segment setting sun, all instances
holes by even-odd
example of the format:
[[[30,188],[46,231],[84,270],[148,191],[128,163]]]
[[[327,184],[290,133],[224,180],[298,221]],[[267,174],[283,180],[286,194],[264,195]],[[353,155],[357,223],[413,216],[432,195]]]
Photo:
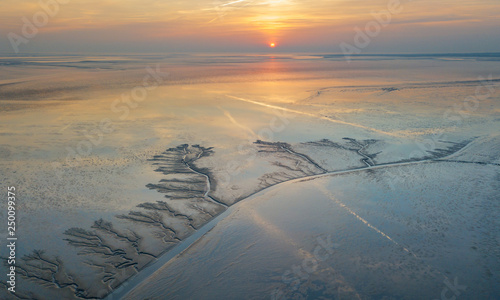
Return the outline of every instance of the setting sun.
[[[276,47],[276,44],[275,43],[271,43],[268,45],[272,48]]]

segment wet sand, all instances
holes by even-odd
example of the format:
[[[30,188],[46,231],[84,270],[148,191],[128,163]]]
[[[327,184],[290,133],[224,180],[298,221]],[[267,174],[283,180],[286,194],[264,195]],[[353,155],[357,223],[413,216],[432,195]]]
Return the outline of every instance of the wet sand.
[[[498,207],[489,199],[498,189],[498,133],[499,93],[496,89],[473,110],[464,111],[464,100],[485,83],[476,75],[495,69],[496,62],[468,61],[446,62],[431,58],[424,59],[400,58],[393,61],[360,60],[347,68],[341,60],[255,56],[242,57],[245,63],[219,61],[218,57],[118,57],[120,64],[93,63],[75,56],[56,61],[45,58],[22,58],[23,67],[15,69],[20,78],[32,78],[26,81],[13,79],[0,86],[2,97],[1,167],[6,184],[19,184],[23,195],[20,233],[26,240],[19,252],[22,289],[20,297],[36,294],[40,298],[100,298],[108,295],[123,295],[132,288],[158,290],[155,284],[170,265],[183,266],[188,273],[191,267],[182,263],[184,257],[203,257],[196,247],[213,239],[202,234],[214,226],[214,232],[232,221],[245,203],[260,202],[263,196],[306,182],[321,183],[314,194],[321,198],[330,193],[335,198],[356,193],[360,186],[385,193],[410,190],[414,179],[421,181],[422,190],[415,192],[423,202],[443,196],[440,190],[427,190],[429,172],[434,173],[453,164],[455,172],[471,174],[472,178],[485,176],[487,184],[468,186],[463,195],[481,195],[473,199],[493,213]],[[336,203],[359,226],[371,221],[360,210],[385,203],[375,193]],[[400,220],[387,230],[378,225],[368,226],[369,239],[382,247],[378,256],[384,257],[384,233],[401,246],[389,251],[406,249],[417,256],[413,242],[402,243],[393,237],[392,230],[405,227],[405,220]],[[164,67],[161,83],[149,92],[143,101],[124,102],[148,71],[157,69],[157,63]],[[402,289],[381,291],[374,294],[356,285],[359,279],[351,279],[348,290],[370,297],[410,294]],[[499,276],[490,267],[487,277],[467,278],[472,286],[484,293],[499,291],[483,287]],[[351,177],[357,185],[331,188],[323,178]],[[446,172],[444,177],[435,179],[450,188],[459,181]],[[330,222],[313,214],[306,217],[315,227]],[[440,274],[449,267],[426,261],[424,265]],[[284,265],[279,259],[273,264],[275,273],[286,270],[293,253]],[[481,223],[473,226],[481,229],[480,238],[496,229]],[[464,215],[477,215],[477,208],[462,206]],[[491,255],[487,250],[477,268],[484,268]],[[363,240],[353,239],[343,259],[349,261],[347,253]],[[302,244],[302,240],[289,239],[279,247]],[[168,283],[167,288],[179,291],[190,286]],[[464,238],[453,233],[447,242],[451,245]],[[239,242],[231,249],[237,252],[250,246]],[[287,219],[278,210],[271,220]],[[439,65],[438,72],[428,73],[429,65]],[[49,76],[43,74],[45,68],[59,71]],[[285,209],[290,215],[305,207]],[[342,228],[352,220],[331,224]],[[487,83],[494,87],[499,79],[491,78]],[[350,274],[356,278],[369,275],[361,272]],[[400,194],[390,201],[404,203]],[[300,188],[292,202],[302,199]],[[53,81],[54,77],[80,79]],[[109,80],[110,85],[101,86],[99,80]],[[463,202],[460,194],[449,200]],[[225,233],[230,241],[238,238]],[[423,252],[436,252],[431,246]],[[423,240],[437,237],[422,235]],[[240,228],[233,224],[222,228]],[[185,294],[172,292],[172,297]],[[43,85],[52,81],[50,89]],[[363,183],[368,175],[370,184]]]

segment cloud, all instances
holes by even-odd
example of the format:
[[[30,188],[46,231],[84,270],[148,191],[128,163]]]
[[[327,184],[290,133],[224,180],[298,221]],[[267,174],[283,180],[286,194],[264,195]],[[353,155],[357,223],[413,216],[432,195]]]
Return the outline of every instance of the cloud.
[[[333,0],[211,0],[187,1],[130,0],[126,1],[108,0],[73,0],[61,6],[59,13],[44,27],[40,29],[39,42],[30,43],[26,48],[33,52],[45,50],[37,46],[52,44],[47,50],[65,45],[65,49],[82,49],[91,47],[95,52],[101,44],[105,49],[112,49],[117,42],[116,50],[149,48],[153,51],[226,51],[263,49],[270,40],[280,43],[277,49],[295,51],[317,49],[334,52],[338,50],[337,44],[353,38],[355,27],[362,27],[374,18],[371,13],[386,10],[388,0],[359,0],[355,1]],[[425,42],[426,34],[433,36],[438,32],[444,39],[448,36],[456,36],[456,32],[465,32],[463,42],[470,38],[469,34],[483,36],[482,32],[488,32],[500,26],[500,8],[495,0],[474,1],[457,0],[453,2],[417,1],[403,2],[403,12],[392,16],[391,24],[385,28],[379,39],[389,43],[396,41],[383,34],[400,38],[408,32]],[[0,25],[3,41],[0,51],[8,51],[8,42],[5,37],[8,32],[20,33],[23,16],[28,18],[41,9],[36,0],[2,0],[0,4],[0,16],[3,21]],[[487,51],[493,51],[489,40]],[[294,45],[287,49],[287,45]],[[459,50],[466,52],[466,48]]]

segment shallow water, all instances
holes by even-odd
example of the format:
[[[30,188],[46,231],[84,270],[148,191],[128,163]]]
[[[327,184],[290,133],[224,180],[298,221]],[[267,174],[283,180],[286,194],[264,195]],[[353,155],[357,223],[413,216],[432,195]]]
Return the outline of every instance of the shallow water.
[[[467,287],[458,291],[464,299],[494,299],[500,292],[494,283],[499,279],[490,262],[495,261],[494,242],[485,232],[498,233],[498,227],[492,221],[498,212],[498,184],[494,178],[499,168],[486,168],[474,165],[466,168],[451,162],[413,165],[411,183],[405,180],[397,184],[394,190],[387,189],[388,180],[384,173],[395,170],[381,169],[371,172],[361,171],[343,176],[324,177],[302,182],[285,183],[243,203],[237,204],[234,211],[195,244],[160,269],[129,294],[125,299],[147,298],[152,299],[321,299],[384,299],[432,299],[439,298],[448,281],[453,282],[456,278],[460,286]],[[467,193],[479,185],[484,186],[474,198],[468,198]],[[444,189],[435,182],[444,177],[449,182]],[[485,182],[474,175],[479,173],[489,179]],[[408,172],[405,166],[396,171]],[[445,295],[454,296],[449,290]],[[467,173],[460,174],[457,169]]]
[[[145,187],[171,177],[178,180],[180,174],[166,175],[158,171],[153,158],[169,148],[185,144],[213,147],[213,153],[196,161],[196,167],[209,171],[212,186],[202,191],[227,204],[241,200],[270,185],[321,172],[302,157],[294,157],[293,153],[269,152],[274,146],[254,145],[255,140],[289,143],[292,150],[303,154],[329,171],[364,168],[363,153],[371,155],[377,164],[423,158],[427,155],[447,154],[452,144],[474,141],[472,154],[463,154],[455,159],[498,165],[499,92],[498,85],[498,61],[488,56],[476,57],[389,56],[359,57],[348,65],[341,57],[318,55],[145,55],[124,56],[53,56],[1,57],[0,62],[0,160],[1,188],[15,184],[19,192],[19,258],[41,248],[50,257],[60,256],[68,273],[83,277],[79,285],[85,288],[102,284],[101,258],[82,254],[82,249],[68,244],[66,230],[76,227],[92,231],[93,222],[103,218],[124,234],[132,230],[141,237],[141,247],[158,256],[172,247],[155,237],[159,228],[115,217],[142,210],[136,205],[166,200],[164,190]],[[297,261],[297,252],[322,233],[330,221],[324,215],[328,201],[312,192],[313,205],[301,202],[299,188],[291,203],[278,202],[273,215],[264,220],[288,235],[293,227],[288,221],[304,219],[297,228],[303,235],[287,237],[287,242],[272,242],[250,217],[254,213],[225,220],[213,231],[221,232],[219,238],[204,238],[202,242],[220,250],[201,254],[201,249],[172,262],[176,271],[182,269],[184,257],[209,265],[213,262],[205,255],[216,252],[234,256],[233,265],[240,261],[236,253],[245,256],[247,247],[258,249],[243,265],[241,272],[226,276],[222,270],[217,280],[232,282],[235,294],[254,288],[255,295],[276,289],[283,269]],[[393,178],[384,188],[403,184],[398,190],[413,188],[412,172],[390,172],[370,185],[357,177],[351,178],[357,185],[331,189],[325,181],[321,184],[337,197],[347,195],[356,209],[367,209],[380,202],[380,181]],[[188,203],[168,199],[172,207],[193,217],[193,224],[200,226],[222,211],[204,202]],[[345,226],[344,234],[367,235],[383,250],[383,240],[347,213],[335,226]],[[59,296],[74,297],[72,288],[42,287],[37,282],[20,279],[23,288],[46,298]],[[150,262],[152,258],[139,256],[137,264],[117,273],[114,283],[107,283],[99,291],[101,297]],[[492,170],[464,168],[455,172],[471,172],[471,178],[484,177],[497,192],[498,167],[488,165]],[[379,297],[355,285],[369,273],[354,273],[342,290]],[[395,195],[403,209],[397,212],[406,222],[412,218],[413,207],[400,195]],[[440,191],[427,191],[427,178],[415,194],[424,199],[439,199]],[[175,286],[173,296],[196,292],[195,281]],[[183,240],[192,232],[183,227],[185,220],[169,219]],[[259,274],[253,283],[238,282],[247,267]],[[449,188],[459,181],[447,173],[434,180]],[[385,295],[409,295],[401,287],[390,291],[386,288],[374,289]],[[479,90],[490,94],[476,103],[465,102]],[[483,189],[474,184],[462,193],[478,196]],[[271,273],[260,270],[254,260],[272,265]],[[326,139],[334,143],[328,147],[306,144]],[[345,255],[358,247],[362,240],[352,239]],[[240,240],[243,235],[250,241],[267,240],[258,247]],[[486,284],[490,279],[476,281],[468,277],[471,286]],[[112,242],[113,248],[127,247],[123,240]],[[274,284],[261,289],[255,287],[271,279]],[[258,257],[267,251],[274,255],[267,259]],[[137,94],[141,87],[148,87],[146,95]],[[367,186],[365,194],[358,194],[360,185]],[[481,233],[495,229],[480,225]],[[475,208],[462,208],[468,216]],[[223,241],[221,236],[227,236],[232,246]],[[477,197],[484,204],[487,194]],[[360,227],[353,231],[346,224]],[[223,251],[219,243],[232,250]],[[391,224],[390,229],[397,229],[399,224]],[[490,278],[499,275],[489,270]],[[441,279],[431,284],[443,285]],[[347,142],[346,137],[358,142]]]

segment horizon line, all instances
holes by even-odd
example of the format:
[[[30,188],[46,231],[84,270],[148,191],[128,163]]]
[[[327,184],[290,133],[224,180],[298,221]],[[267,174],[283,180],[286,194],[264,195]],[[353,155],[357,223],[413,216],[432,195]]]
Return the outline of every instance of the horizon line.
[[[231,52],[213,51],[181,52],[101,52],[26,52],[22,53],[4,52],[0,51],[0,56],[15,56],[20,57],[29,55],[68,56],[96,55],[105,56],[109,56],[128,55],[132,56],[137,55],[145,56],[152,55],[198,55],[202,54],[207,55],[240,55],[244,54],[263,55],[306,55],[327,56],[342,57],[346,55],[338,52],[315,52],[285,51],[279,52],[263,51],[261,52],[257,51],[243,52],[235,51]],[[500,51],[498,52],[440,52],[394,53],[369,53],[351,54],[348,56],[355,57],[378,56],[500,56]]]

